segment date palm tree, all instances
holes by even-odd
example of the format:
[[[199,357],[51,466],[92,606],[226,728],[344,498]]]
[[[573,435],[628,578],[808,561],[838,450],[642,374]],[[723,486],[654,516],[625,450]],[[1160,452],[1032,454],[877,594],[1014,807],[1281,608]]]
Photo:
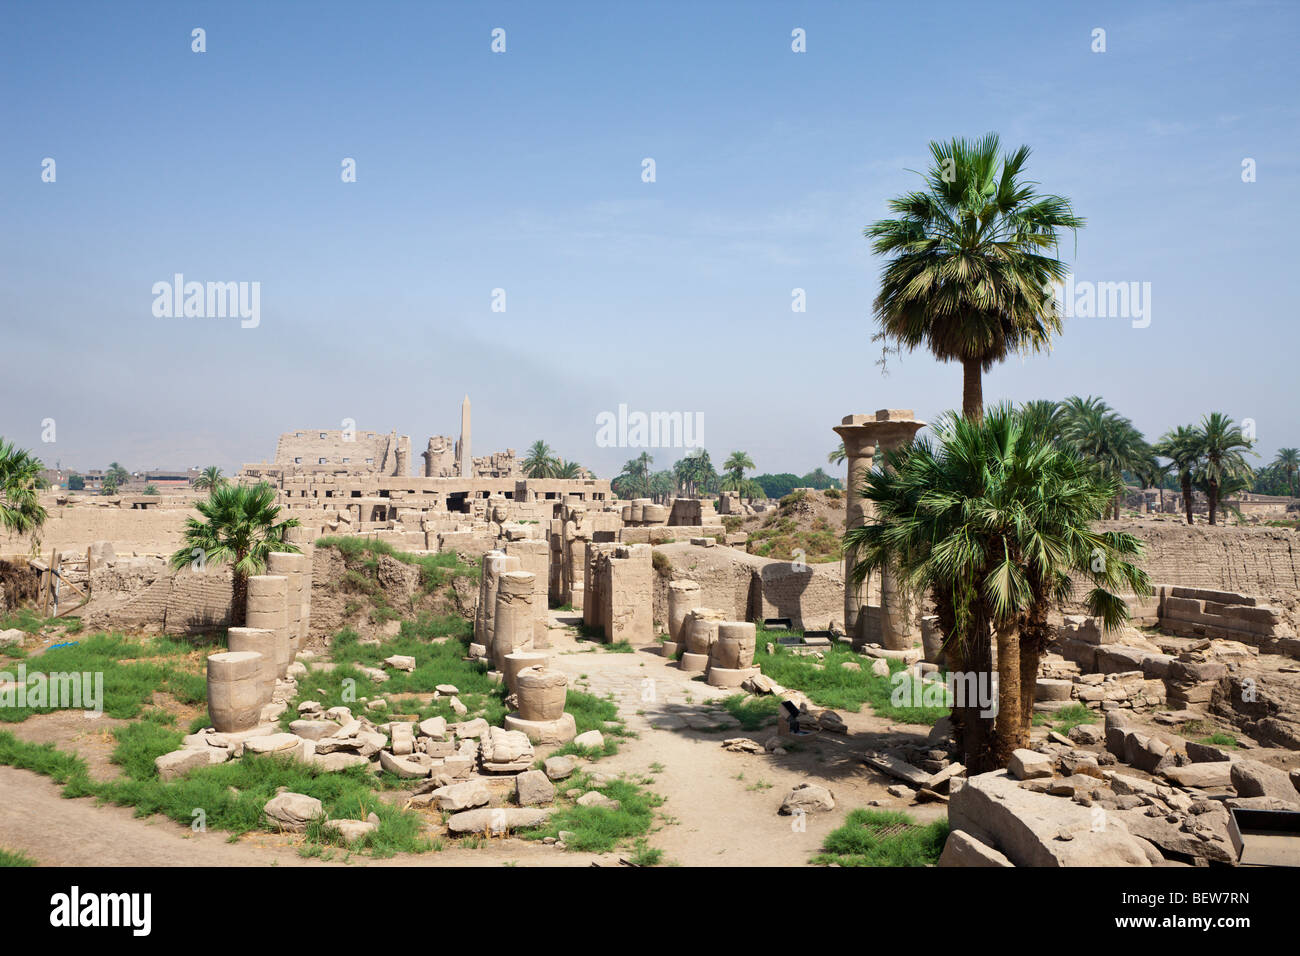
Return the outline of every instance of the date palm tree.
[[[523,472],[527,477],[543,479],[556,477],[559,464],[550,446],[542,440],[537,440],[529,447],[528,452],[522,463]]]
[[[119,488],[129,480],[130,476],[126,469],[117,462],[113,460],[104,474],[104,484],[111,483],[115,489]]]
[[[1209,524],[1216,525],[1216,514],[1221,494],[1221,486],[1226,479],[1248,476],[1251,470],[1242,453],[1251,453],[1252,442],[1244,437],[1239,427],[1234,424],[1231,418],[1219,412],[1213,412],[1204,417],[1196,432],[1196,445],[1200,461],[1199,467],[1201,478],[1205,485],[1209,508]]]
[[[1137,473],[1148,462],[1151,452],[1141,434],[1127,418],[1122,417],[1099,398],[1071,396],[1062,405],[1062,438],[1074,446],[1083,457],[1091,462],[1103,477],[1117,479],[1118,489],[1112,508],[1114,518],[1118,520],[1123,497],[1123,472]]]
[[[575,461],[559,462],[554,477],[564,479],[570,479],[574,480],[582,478],[585,473],[585,469]]]
[[[213,464],[204,468],[191,484],[195,490],[206,490],[210,491],[223,484],[228,480],[224,475],[221,468]]]
[[[38,531],[48,517],[47,511],[39,502],[42,462],[28,451],[17,448],[15,444],[0,437],[0,529],[19,535],[26,535]]]
[[[190,566],[200,570],[208,564],[230,564],[232,568],[231,626],[243,626],[246,619],[248,577],[265,571],[267,556],[272,552],[298,553],[299,549],[285,540],[285,531],[299,526],[299,520],[292,518],[276,523],[281,508],[275,504],[276,492],[269,484],[262,482],[255,485],[221,484],[214,488],[207,499],[196,502],[195,507],[204,520],[188,518],[183,535],[184,545],[170,556],[170,566],[177,570]]]
[[[1287,476],[1289,490],[1292,497],[1297,496],[1296,483],[1297,474],[1300,473],[1300,449],[1290,447],[1279,449],[1274,460],[1273,464],[1281,469]]]
[[[952,672],[990,673],[991,645],[996,640],[999,698],[991,727],[979,701],[954,700],[954,719],[968,769],[972,774],[1005,765],[1012,751],[1027,741],[1040,656],[1049,641],[1048,610],[1070,596],[1073,580],[1089,583],[1085,603],[1109,631],[1121,625],[1129,614],[1120,593],[1148,594],[1152,588],[1136,562],[1142,544],[1130,534],[1094,531],[1091,523],[1104,516],[1119,487],[1118,478],[1104,476],[1070,446],[1043,440],[1009,405],[997,405],[978,422],[950,413],[931,429],[934,435],[885,454],[887,467],[871,472],[857,492],[876,506],[866,524],[849,530],[844,536],[845,553],[856,554],[850,577],[860,583],[869,572],[891,568],[906,592],[932,596],[946,639],[945,646]]]
[[[926,348],[941,362],[959,362],[963,370],[963,415],[974,420],[983,415],[982,374],[1014,352],[1036,352],[1049,348],[1052,337],[1061,331],[1061,315],[1052,289],[1068,272],[1058,255],[1060,231],[1081,229],[1086,221],[1074,215],[1070,202],[1061,196],[1039,194],[1024,176],[1030,150],[1026,145],[1003,156],[998,135],[991,133],[978,140],[957,139],[929,144],[933,163],[924,177],[926,187],[889,201],[895,218],[877,221],[864,231],[876,254],[888,256],[873,309],[880,328],[875,339],[896,351]]]
[[[841,464],[846,460],[847,455],[844,443],[841,441],[827,456],[827,463],[835,465]]]
[[[727,459],[723,467],[725,475],[719,485],[720,490],[744,493],[748,487],[745,471],[752,470],[756,467],[751,457],[744,451],[734,451]]]
[[[1169,459],[1173,470],[1176,472],[1183,498],[1186,524],[1194,524],[1192,506],[1194,474],[1199,460],[1199,450],[1196,429],[1192,426],[1177,426],[1165,434],[1154,446],[1154,453],[1163,458]]]

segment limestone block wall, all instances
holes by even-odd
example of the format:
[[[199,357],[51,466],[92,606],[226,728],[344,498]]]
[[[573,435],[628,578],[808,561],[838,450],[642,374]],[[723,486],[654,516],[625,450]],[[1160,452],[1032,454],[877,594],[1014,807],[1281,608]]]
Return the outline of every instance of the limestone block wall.
[[[832,620],[842,622],[844,601],[842,567],[838,562],[808,565],[806,571],[796,570],[791,562],[781,562],[725,547],[705,548],[682,542],[657,546],[653,550],[663,553],[672,564],[671,576],[655,574],[653,611],[658,631],[666,632],[668,619],[668,582],[675,579],[688,579],[699,583],[702,593],[700,606],[717,609],[729,620],[756,621],[765,618],[788,617],[799,629],[825,629]]]

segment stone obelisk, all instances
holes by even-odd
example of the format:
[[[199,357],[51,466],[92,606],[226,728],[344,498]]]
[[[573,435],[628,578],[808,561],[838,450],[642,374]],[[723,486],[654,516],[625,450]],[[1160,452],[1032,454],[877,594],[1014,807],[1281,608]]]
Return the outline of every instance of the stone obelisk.
[[[470,479],[473,475],[472,471],[471,440],[471,405],[467,394],[463,400],[461,412],[461,432],[459,444],[459,459],[460,477]]]

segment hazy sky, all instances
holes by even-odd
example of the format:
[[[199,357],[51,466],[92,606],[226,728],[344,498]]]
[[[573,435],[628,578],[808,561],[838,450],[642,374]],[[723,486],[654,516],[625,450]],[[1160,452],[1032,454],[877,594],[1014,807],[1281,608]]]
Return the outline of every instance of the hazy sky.
[[[986,401],[1100,394],[1151,437],[1213,409],[1256,422],[1262,465],[1279,446],[1300,445],[1294,371],[1297,346],[1293,220],[1299,203],[1297,65],[1300,9],[1295,3],[849,3],[6,3],[0,11],[0,202],[5,227],[0,235],[0,434],[70,468],[223,465],[271,458],[278,432],[304,427],[372,429],[410,434],[416,460],[430,434],[457,434],[461,396],[473,398],[475,454],[544,440],[607,478],[643,449],[596,447],[596,415],[618,409],[700,413],[714,463],[744,448],[762,471],[809,471],[838,440],[829,429],[847,413],[911,406],[924,419],[960,403],[960,369],[916,352],[879,371],[871,310],[879,266],[861,232],[891,197],[917,185],[931,139],[998,131],[1007,145],[1032,145],[1029,173],[1046,191],[1068,195],[1089,224],[1062,249],[1079,281],[1150,283],[1150,325],[1119,318],[1072,318],[1052,355],[1010,360],[985,378]],[[260,319],[155,317],[153,286],[179,272],[190,282],[260,282]],[[649,449],[658,468],[681,457],[682,449]],[[206,53],[192,52],[192,29],[206,30]],[[794,288],[805,289],[807,312],[791,312]],[[791,51],[793,29],[806,30],[806,53]],[[343,159],[355,159],[357,182],[341,181]],[[506,52],[491,51],[493,29],[505,29]],[[56,442],[42,443],[42,420],[54,419]],[[505,289],[506,312],[492,312],[493,289]],[[1092,52],[1094,28],[1105,29],[1105,53]],[[643,159],[654,159],[656,181],[642,182]],[[1254,159],[1257,181],[1242,182],[1244,159]],[[42,182],[44,159],[55,160],[55,182]]]

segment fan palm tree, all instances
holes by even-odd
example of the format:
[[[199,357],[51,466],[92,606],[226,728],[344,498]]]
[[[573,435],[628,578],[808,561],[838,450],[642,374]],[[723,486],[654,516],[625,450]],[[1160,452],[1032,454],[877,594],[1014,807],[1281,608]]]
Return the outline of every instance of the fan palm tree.
[[[864,231],[877,254],[889,256],[873,308],[880,328],[875,339],[896,350],[925,347],[941,362],[959,362],[963,369],[963,415],[974,420],[983,414],[982,374],[1013,352],[1044,351],[1061,329],[1061,316],[1052,288],[1068,274],[1065,264],[1056,257],[1061,229],[1077,230],[1085,224],[1064,197],[1038,194],[1024,177],[1028,146],[1002,156],[998,135],[991,133],[978,140],[957,139],[929,144],[933,164],[925,176],[925,188],[891,200],[888,207],[897,217],[878,221]]]
[[[19,535],[25,535],[39,530],[48,516],[46,509],[40,505],[38,492],[41,482],[42,462],[28,451],[19,449],[12,443],[0,438],[0,529]]]
[[[1296,478],[1300,470],[1300,449],[1290,447],[1279,449],[1274,460],[1273,464],[1277,466],[1287,475],[1291,497],[1297,496],[1296,485]]]
[[[1150,582],[1134,561],[1142,552],[1139,540],[1121,532],[1094,532],[1090,523],[1104,516],[1120,485],[1116,476],[1106,477],[1070,447],[1042,440],[1008,405],[998,405],[979,422],[949,414],[933,428],[934,436],[885,454],[887,467],[870,473],[856,492],[876,505],[867,523],[844,533],[844,552],[857,555],[850,576],[859,584],[869,572],[891,567],[906,593],[930,592],[944,632],[952,672],[989,672],[991,635],[996,636],[1000,698],[992,729],[980,714],[982,703],[957,699],[953,716],[968,769],[975,773],[1003,765],[1028,736],[1039,657],[1050,639],[1048,609],[1070,596],[1072,579],[1091,583],[1085,601],[1108,631],[1120,626],[1129,614],[1120,593],[1150,594]]]
[[[1153,450],[1156,455],[1170,460],[1172,468],[1177,474],[1183,499],[1185,516],[1187,524],[1193,524],[1192,500],[1194,472],[1199,461],[1199,450],[1196,429],[1192,426],[1179,426],[1168,432],[1158,441]]]
[[[224,476],[221,468],[212,464],[204,468],[191,484],[195,490],[206,490],[210,491],[225,483],[228,479]]]
[[[298,553],[299,549],[285,540],[285,531],[300,525],[295,518],[276,523],[281,509],[275,504],[276,492],[268,483],[261,482],[255,485],[221,484],[214,488],[207,499],[196,502],[195,507],[204,520],[188,518],[183,535],[184,545],[170,556],[170,565],[177,571],[199,559],[204,563],[229,563],[232,567],[231,626],[243,626],[246,619],[248,578],[265,570],[267,556],[272,552]]]
[[[1253,443],[1246,439],[1230,417],[1218,412],[1213,412],[1203,418],[1200,426],[1196,431],[1196,444],[1199,455],[1201,479],[1205,485],[1209,508],[1209,524],[1214,525],[1223,482],[1227,479],[1248,476],[1251,470],[1241,452],[1250,452]]]

